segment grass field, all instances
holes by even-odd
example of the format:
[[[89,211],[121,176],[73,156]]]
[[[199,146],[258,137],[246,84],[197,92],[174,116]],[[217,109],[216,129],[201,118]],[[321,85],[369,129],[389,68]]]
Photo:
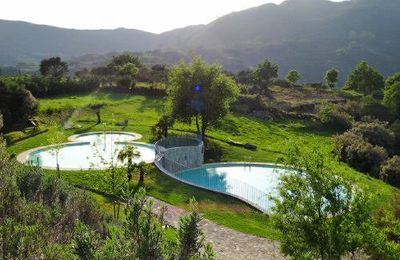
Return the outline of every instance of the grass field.
[[[325,154],[328,166],[335,169],[343,175],[373,195],[373,202],[376,207],[386,207],[394,194],[398,194],[398,190],[391,187],[382,182],[359,173],[344,164],[338,163],[331,155],[332,145],[332,137],[335,133],[327,130],[316,123],[297,120],[267,121],[240,115],[229,115],[218,128],[212,129],[208,132],[208,139],[223,152],[218,157],[214,157],[212,161],[238,161],[249,160],[261,162],[274,162],[285,153],[287,147],[295,143],[304,148],[317,148]],[[104,130],[104,124],[96,125],[96,115],[83,107],[93,103],[102,103],[106,104],[101,113],[103,121],[106,125],[107,130],[119,130],[136,132],[143,135],[143,142],[151,141],[151,128],[163,112],[164,108],[162,99],[153,98],[142,96],[129,96],[122,94],[100,93],[93,93],[84,95],[41,99],[39,107],[39,120],[43,122],[49,122],[48,117],[44,115],[45,111],[67,109],[74,112],[72,117],[68,119],[76,125],[81,125],[80,129],[64,131],[66,136],[81,132]],[[271,238],[277,238],[277,232],[272,227],[268,217],[243,203],[227,196],[219,195],[183,184],[160,173],[157,169],[153,168],[152,172],[146,178],[146,187],[150,195],[180,207],[187,208],[189,199],[195,196],[199,203],[200,211],[209,219],[221,224],[243,232]],[[98,190],[104,190],[104,171],[62,172],[62,177],[72,184]],[[13,143],[9,147],[9,151],[16,154],[28,149],[42,145],[49,144],[49,138],[62,129],[58,125],[42,125],[50,131]],[[237,141],[254,143],[258,145],[257,151],[250,151],[243,148],[228,145],[225,141],[231,139]],[[194,130],[194,126],[177,123],[172,130],[180,133]],[[115,123],[126,119],[130,120],[127,127],[117,127]],[[25,136],[23,132],[8,133],[10,139],[14,136]],[[100,196],[96,197],[102,204],[107,205],[106,199]],[[47,170],[48,175],[55,173]]]

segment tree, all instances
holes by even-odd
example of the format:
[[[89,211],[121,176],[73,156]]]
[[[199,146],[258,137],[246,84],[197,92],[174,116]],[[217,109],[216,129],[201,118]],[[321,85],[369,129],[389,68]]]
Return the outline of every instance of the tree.
[[[97,120],[96,124],[100,124],[101,122],[101,109],[106,105],[103,103],[97,103],[95,104],[90,104],[88,107],[96,114]]]
[[[179,219],[178,240],[178,259],[182,260],[189,259],[202,259],[201,255],[202,249],[209,247],[211,245],[206,245],[204,235],[200,227],[200,221],[203,219],[198,211],[197,203],[194,198],[190,200],[191,211],[189,215],[183,216]],[[208,251],[208,257],[202,257],[208,259],[213,259],[214,254],[212,248],[204,251]]]
[[[124,87],[129,89],[134,87],[136,74],[139,72],[139,68],[143,67],[143,64],[139,58],[134,56],[130,54],[121,54],[123,55],[114,56],[108,66],[112,71],[116,74],[118,83]]]
[[[327,71],[326,70],[325,77],[325,82],[328,87],[333,89],[338,80],[339,72],[337,69],[333,68],[332,68]]]
[[[374,68],[368,65],[367,61],[361,61],[356,67],[349,75],[345,83],[345,89],[350,90],[354,90],[361,93],[365,95],[372,95],[375,97],[379,97],[381,94],[384,87],[384,79],[382,75]]]
[[[152,132],[155,138],[160,139],[168,136],[168,129],[173,126],[174,122],[174,118],[173,118],[169,115],[163,115],[152,128]]]
[[[343,256],[361,249],[364,244],[364,235],[370,230],[371,222],[369,203],[365,195],[358,189],[325,166],[323,154],[317,149],[304,153],[295,145],[289,152],[287,157],[283,162],[287,170],[278,187],[279,195],[273,198],[275,204],[272,209],[272,217],[275,225],[281,233],[281,249],[284,254],[296,259],[339,259]]]
[[[139,156],[140,156],[140,152],[137,150],[135,146],[128,144],[129,145],[125,145],[122,150],[120,150],[117,156],[118,160],[122,161],[123,163],[126,159],[127,161],[126,165],[127,167],[127,176],[128,182],[130,182],[132,178],[132,173],[134,169],[134,165],[133,160]]]
[[[49,141],[52,145],[52,149],[51,147],[50,153],[55,157],[56,161],[56,166],[57,176],[60,177],[60,172],[59,159],[59,155],[60,151],[63,146],[62,145],[65,141],[65,136],[62,132],[58,131],[55,134],[49,138]]]
[[[42,60],[40,64],[40,73],[44,76],[48,76],[52,78],[58,79],[68,74],[68,65],[67,63],[62,61],[60,57],[53,57],[51,58]]]
[[[287,74],[286,76],[286,80],[291,83],[294,84],[299,80],[301,79],[301,75],[298,71],[294,70],[290,70]]]
[[[236,98],[239,92],[239,88],[232,78],[223,73],[219,65],[207,65],[201,58],[195,57],[190,65],[183,62],[173,67],[169,75],[171,86],[169,94],[169,99],[171,106],[172,116],[176,119],[188,123],[195,119],[197,131],[204,138],[206,131],[209,127],[214,125],[226,115],[229,111],[230,105]]]
[[[400,81],[398,81],[391,84],[386,84],[386,86],[384,90],[384,94],[383,103],[385,105],[398,117],[400,116]]]
[[[136,164],[134,164],[134,168],[139,174],[138,186],[142,186],[144,183],[144,177],[148,172],[147,164],[143,161]]]
[[[21,124],[26,124],[29,118],[36,114],[38,104],[36,99],[32,95],[30,91],[26,90],[23,85],[11,80],[4,79],[0,79],[0,110],[2,114],[3,118],[3,123],[5,127],[9,128],[16,125]]]
[[[257,67],[253,73],[253,76],[254,82],[261,93],[265,93],[268,89],[268,87],[271,83],[272,79],[279,77],[278,76],[278,72],[279,68],[277,64],[272,63],[270,60],[266,59],[262,63],[258,64]]]

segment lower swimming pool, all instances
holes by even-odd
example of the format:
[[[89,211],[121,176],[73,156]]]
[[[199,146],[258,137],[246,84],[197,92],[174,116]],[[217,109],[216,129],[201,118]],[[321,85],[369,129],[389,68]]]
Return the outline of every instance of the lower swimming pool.
[[[187,170],[175,174],[175,177],[187,183],[214,191],[224,193],[238,198],[267,213],[269,212],[273,202],[269,199],[269,195],[277,195],[277,188],[281,176],[285,174],[286,170],[276,165],[271,164],[241,163],[222,163],[220,164],[206,164],[201,167]]]

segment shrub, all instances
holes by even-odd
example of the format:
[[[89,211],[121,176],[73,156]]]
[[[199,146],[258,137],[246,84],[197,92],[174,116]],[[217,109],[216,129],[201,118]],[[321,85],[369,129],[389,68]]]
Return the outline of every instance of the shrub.
[[[345,104],[344,104],[339,107],[339,110],[348,114],[352,116],[355,120],[359,121],[362,117],[362,113],[360,104],[356,101],[347,100]]]
[[[350,115],[345,112],[339,110],[335,105],[328,103],[324,103],[319,106],[318,116],[321,122],[326,125],[337,129],[346,130],[350,128],[352,124],[353,119]]]
[[[393,131],[394,135],[395,135],[395,141],[396,145],[400,146],[400,120],[396,120],[390,127],[390,130]]]
[[[381,165],[388,157],[387,153],[384,148],[379,146],[375,146],[365,141],[362,137],[351,132],[346,132],[345,134],[339,135],[335,137],[335,144],[334,153],[338,156],[339,160],[348,163],[352,167],[362,172],[368,173],[375,177],[379,177],[379,170]]]
[[[378,119],[381,121],[384,121],[389,122],[393,121],[394,117],[390,109],[385,106],[381,104],[371,96],[366,96],[361,99],[361,112],[362,116],[369,116],[373,118]]]
[[[381,147],[389,148],[394,145],[395,141],[395,136],[393,132],[387,127],[387,123],[384,123],[376,120],[371,122],[356,122],[353,127],[350,131],[357,135],[362,136],[364,140],[374,145],[383,146]]]
[[[18,124],[22,124],[26,123],[28,119],[36,113],[37,109],[37,101],[27,89],[22,85],[10,80],[4,80],[0,79],[0,110],[3,116],[4,124],[5,128],[10,128]]]
[[[385,162],[381,169],[380,175],[381,179],[394,186],[399,187],[400,187],[400,156],[396,155]]]

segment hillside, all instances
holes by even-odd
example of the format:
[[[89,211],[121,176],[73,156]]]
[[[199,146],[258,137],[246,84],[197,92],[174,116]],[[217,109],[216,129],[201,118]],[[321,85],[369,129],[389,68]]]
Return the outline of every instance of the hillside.
[[[207,61],[217,61],[223,64],[226,69],[234,71],[254,66],[267,56],[280,65],[282,75],[290,69],[295,68],[302,72],[305,81],[320,81],[325,70],[334,66],[340,69],[343,77],[352,67],[363,58],[387,75],[394,73],[400,65],[400,48],[398,44],[400,33],[396,26],[400,23],[400,2],[391,0],[355,0],[343,2],[331,2],[327,0],[288,0],[280,5],[268,4],[224,16],[206,25],[191,26],[163,33],[158,35],[135,30],[122,29],[85,31],[64,29],[18,22],[0,21],[0,64],[14,64],[21,61],[36,61],[47,56],[58,55],[79,63],[78,56],[85,55],[86,63],[96,63],[97,56],[112,52],[129,51],[139,52],[157,50],[143,54],[150,62],[160,62],[171,63],[195,53],[201,54]],[[87,60],[87,54],[91,54],[91,60]]]

